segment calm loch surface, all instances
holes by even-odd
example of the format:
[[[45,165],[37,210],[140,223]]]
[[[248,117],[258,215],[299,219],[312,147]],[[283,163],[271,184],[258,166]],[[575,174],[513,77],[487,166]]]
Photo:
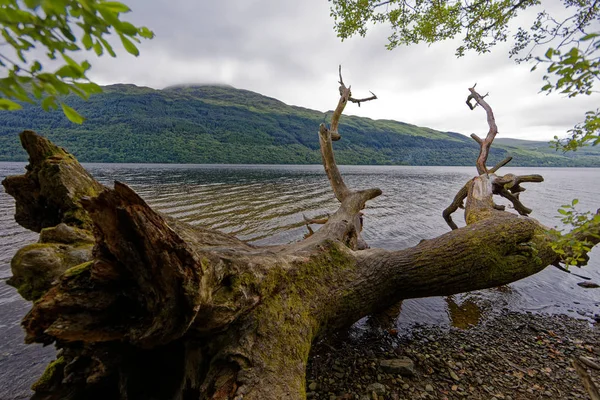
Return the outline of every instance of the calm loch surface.
[[[299,240],[306,232],[302,215],[313,217],[336,211],[337,205],[321,166],[207,165],[86,164],[86,168],[101,182],[110,186],[115,179],[130,185],[154,208],[190,223],[213,227],[258,244],[277,244]],[[437,236],[450,230],[440,215],[456,193],[476,172],[474,167],[341,166],[347,184],[352,188],[381,187],[383,195],[369,203],[365,212],[364,237],[372,247],[399,249],[415,245],[421,240]],[[600,312],[600,289],[583,289],[575,284],[583,280],[548,267],[543,272],[503,288],[475,292],[458,296],[409,300],[403,303],[397,323],[399,331],[407,334],[412,325],[419,323],[466,328],[488,315],[504,308],[543,313],[560,313],[587,319]],[[10,276],[10,259],[19,248],[37,240],[37,234],[24,230],[13,221],[14,201],[1,189],[0,194],[0,316],[0,400],[27,398],[30,385],[54,356],[53,347],[25,346],[19,322],[30,307],[4,280]],[[556,209],[578,197],[582,209],[595,210],[600,207],[600,169],[524,168],[504,168],[503,173],[540,174],[546,179],[543,183],[526,185],[527,191],[520,196],[524,204],[534,210],[532,217],[549,226],[557,226]],[[593,252],[588,267],[577,272],[590,277],[595,283],[600,283],[600,251],[596,248]],[[25,163],[0,163],[0,177],[23,173]],[[358,323],[354,330],[368,329],[366,325]],[[457,214],[453,219],[461,224],[463,216]]]

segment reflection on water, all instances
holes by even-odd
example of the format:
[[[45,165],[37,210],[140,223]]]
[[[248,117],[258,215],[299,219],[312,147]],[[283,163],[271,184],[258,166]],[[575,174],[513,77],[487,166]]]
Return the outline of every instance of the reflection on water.
[[[448,313],[451,325],[458,328],[465,329],[476,325],[481,321],[483,310],[483,305],[478,304],[475,298],[465,298],[459,305],[455,300],[455,296],[450,296],[445,298],[448,309]]]

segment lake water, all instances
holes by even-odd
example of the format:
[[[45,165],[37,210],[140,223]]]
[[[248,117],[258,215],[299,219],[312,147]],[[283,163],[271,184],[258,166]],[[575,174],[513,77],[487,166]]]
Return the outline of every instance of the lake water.
[[[102,183],[109,185],[115,180],[128,184],[156,209],[193,224],[209,226],[259,244],[278,244],[299,240],[306,232],[302,215],[317,216],[335,211],[337,204],[321,166],[276,166],[116,164],[86,164],[86,168]],[[365,213],[364,237],[372,247],[399,249],[415,245],[422,239],[432,238],[449,230],[441,215],[456,193],[475,173],[475,168],[465,167],[342,166],[341,170],[349,187],[354,189],[378,187],[383,190],[383,195],[368,203]],[[417,323],[465,327],[504,308],[523,311],[566,314],[580,318],[589,318],[600,311],[600,289],[583,289],[576,285],[581,279],[551,267],[538,274],[500,289],[485,290],[446,298],[432,298],[404,301],[396,326],[401,333],[408,333],[411,326]],[[54,355],[53,347],[24,346],[20,320],[31,306],[3,281],[10,276],[10,259],[19,248],[37,240],[37,235],[18,226],[13,220],[14,200],[1,189],[0,194],[0,316],[0,400],[26,398],[30,384]],[[600,206],[600,169],[522,168],[504,168],[502,173],[541,174],[546,179],[544,183],[526,185],[527,191],[521,195],[523,203],[534,210],[532,217],[549,226],[557,226],[556,210],[576,197],[582,209],[595,210]],[[600,284],[600,252],[597,248],[592,254],[590,263],[585,269],[576,271]],[[0,177],[23,173],[25,163],[0,163]],[[368,329],[366,324],[357,324],[355,330]],[[462,221],[462,215],[453,217],[459,225]]]

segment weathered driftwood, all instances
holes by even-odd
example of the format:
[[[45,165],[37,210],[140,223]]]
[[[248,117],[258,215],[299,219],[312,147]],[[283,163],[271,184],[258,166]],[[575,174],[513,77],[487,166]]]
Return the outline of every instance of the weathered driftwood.
[[[322,124],[319,134],[324,166],[340,208],[325,220],[306,220],[323,224],[319,229],[299,242],[283,246],[257,247],[217,231],[184,224],[154,211],[131,189],[118,181],[111,190],[96,183],[70,154],[30,131],[22,132],[21,141],[31,157],[26,175],[8,178],[2,183],[17,200],[17,221],[30,229],[41,230],[44,241],[21,250],[13,263],[14,286],[32,285],[35,277],[23,272],[30,267],[19,261],[41,248],[61,246],[67,252],[78,246],[90,246],[89,231],[93,224],[94,246],[88,261],[74,266],[65,263],[54,284],[38,285],[30,297],[38,299],[23,321],[27,342],[55,344],[60,352],[34,387],[36,399],[305,399],[305,369],[312,341],[326,334],[347,327],[362,317],[380,311],[404,299],[460,293],[507,284],[534,274],[559,259],[550,246],[553,240],[542,225],[529,217],[517,197],[522,182],[541,182],[541,177],[496,176],[484,166],[494,133],[491,128],[477,163],[480,174],[463,187],[449,210],[454,211],[467,199],[465,207],[467,226],[452,231],[401,251],[370,249],[362,238],[362,211],[367,201],[381,194],[380,189],[354,190],[346,186],[335,161],[331,140],[340,139],[338,124],[346,103],[372,99],[355,100],[340,78],[340,99],[329,128]],[[499,210],[492,200],[495,193],[509,198],[522,216]],[[482,106],[493,123],[491,107],[471,88],[471,97]],[[47,184],[60,196],[48,195]]]

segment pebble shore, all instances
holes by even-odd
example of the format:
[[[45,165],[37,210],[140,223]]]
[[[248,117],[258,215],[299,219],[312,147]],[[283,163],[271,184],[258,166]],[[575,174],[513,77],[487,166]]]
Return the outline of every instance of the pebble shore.
[[[378,328],[365,330],[363,334],[356,335],[351,332],[345,336],[338,336],[321,341],[313,348],[307,373],[307,399],[332,400],[352,399],[363,400],[414,399],[475,399],[498,400],[543,399],[589,399],[588,395],[572,364],[572,360],[584,358],[592,364],[600,364],[600,326],[565,316],[507,312],[494,316],[483,322],[467,329],[415,326],[409,333],[400,335],[393,329]],[[586,367],[593,381],[600,387],[600,370],[590,367]]]

